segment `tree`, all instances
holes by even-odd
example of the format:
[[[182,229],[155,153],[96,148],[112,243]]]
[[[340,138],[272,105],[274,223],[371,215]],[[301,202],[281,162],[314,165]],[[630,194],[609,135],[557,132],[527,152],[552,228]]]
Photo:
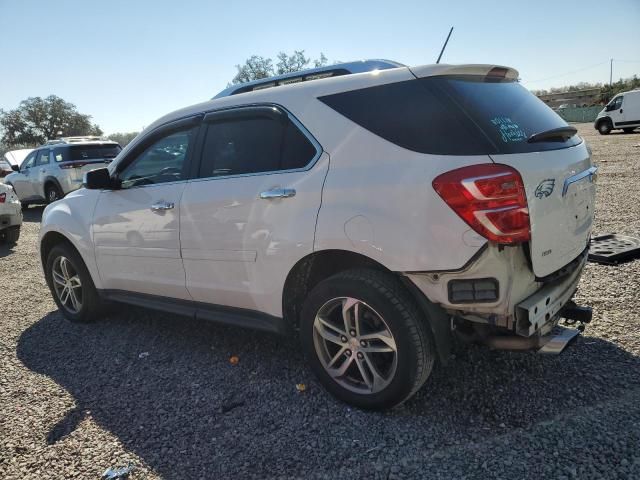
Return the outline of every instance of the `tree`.
[[[133,132],[121,133],[119,132],[108,135],[107,139],[115,141],[120,144],[123,148],[135,138],[140,132]]]
[[[0,110],[0,127],[4,133],[2,143],[10,147],[18,145],[29,145],[34,146],[42,144],[48,140],[62,136],[102,135],[102,131],[97,124],[92,124],[90,115],[78,113],[76,106],[54,95],[44,98],[38,97],[31,97],[21,102],[17,109],[6,111]]]
[[[277,56],[277,62],[274,69],[274,60],[260,56],[254,55],[247,59],[243,65],[236,65],[237,73],[230,83],[233,85],[238,84],[282,74],[295,72],[307,68],[311,61],[309,58],[304,56],[304,50],[296,51],[291,55],[288,55],[284,52],[280,52]],[[328,58],[321,52],[320,58],[313,61],[315,67],[320,67],[328,64]]]

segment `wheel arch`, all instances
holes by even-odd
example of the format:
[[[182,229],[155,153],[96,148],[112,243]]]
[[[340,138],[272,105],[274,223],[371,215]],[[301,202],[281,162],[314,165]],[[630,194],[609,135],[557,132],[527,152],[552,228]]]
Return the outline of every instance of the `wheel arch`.
[[[328,249],[314,252],[304,257],[297,262],[290,271],[284,283],[282,299],[282,310],[285,323],[293,332],[299,329],[300,315],[304,301],[315,286],[322,281],[338,273],[355,268],[366,268],[385,272],[398,278],[400,282],[414,300],[428,322],[435,339],[437,353],[442,363],[446,363],[450,355],[451,349],[451,335],[449,325],[449,317],[443,310],[429,300],[409,279],[398,273],[392,271],[374,259],[352,251],[336,249]]]
[[[46,198],[46,192],[47,186],[52,184],[56,186],[63,196],[65,194],[63,189],[59,181],[55,176],[49,175],[44,179],[43,186],[43,192]]]
[[[599,118],[598,118],[595,123],[595,129],[597,130],[599,127],[603,122],[607,122],[610,123],[612,128],[614,128],[614,124],[610,116],[604,116]]]

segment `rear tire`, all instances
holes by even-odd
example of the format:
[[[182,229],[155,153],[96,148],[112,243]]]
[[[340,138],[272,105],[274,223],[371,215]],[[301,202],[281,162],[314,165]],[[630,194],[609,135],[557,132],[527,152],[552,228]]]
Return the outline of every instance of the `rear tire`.
[[[409,398],[424,384],[431,372],[435,359],[434,342],[427,322],[410,295],[392,274],[372,270],[358,269],[340,273],[325,280],[317,285],[306,300],[301,315],[300,336],[303,350],[312,369],[326,389],[340,400],[364,409],[386,409],[401,404]]]
[[[58,187],[58,186],[52,183],[48,183],[45,189],[45,192],[47,204],[49,204],[61,199],[64,195]]]
[[[632,133],[635,129],[637,127],[632,127],[630,128],[624,128],[623,131],[625,133]]]
[[[602,121],[598,124],[598,130],[601,135],[608,135],[611,131],[613,128],[612,121],[607,119]]]
[[[89,273],[83,261],[77,251],[68,244],[62,243],[53,247],[48,256],[45,267],[45,278],[55,301],[61,313],[70,321],[87,323],[97,320],[103,312],[102,303]]]

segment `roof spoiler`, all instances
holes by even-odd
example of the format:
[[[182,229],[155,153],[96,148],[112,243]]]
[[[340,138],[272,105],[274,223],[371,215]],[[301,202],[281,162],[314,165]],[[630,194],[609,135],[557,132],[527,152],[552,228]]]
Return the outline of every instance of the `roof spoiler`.
[[[498,79],[501,78],[513,80],[517,80],[519,76],[519,72],[512,68],[498,65],[482,64],[448,65],[450,64],[432,64],[413,67],[410,67],[410,71],[418,78],[433,76],[456,75],[466,75],[481,76]]]

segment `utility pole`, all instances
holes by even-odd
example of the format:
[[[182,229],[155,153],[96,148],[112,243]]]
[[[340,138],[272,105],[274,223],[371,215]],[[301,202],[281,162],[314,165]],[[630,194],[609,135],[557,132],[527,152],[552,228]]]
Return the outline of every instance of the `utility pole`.
[[[611,90],[612,84],[612,74],[613,62],[613,58],[611,58],[610,61],[610,80],[609,85]]]

